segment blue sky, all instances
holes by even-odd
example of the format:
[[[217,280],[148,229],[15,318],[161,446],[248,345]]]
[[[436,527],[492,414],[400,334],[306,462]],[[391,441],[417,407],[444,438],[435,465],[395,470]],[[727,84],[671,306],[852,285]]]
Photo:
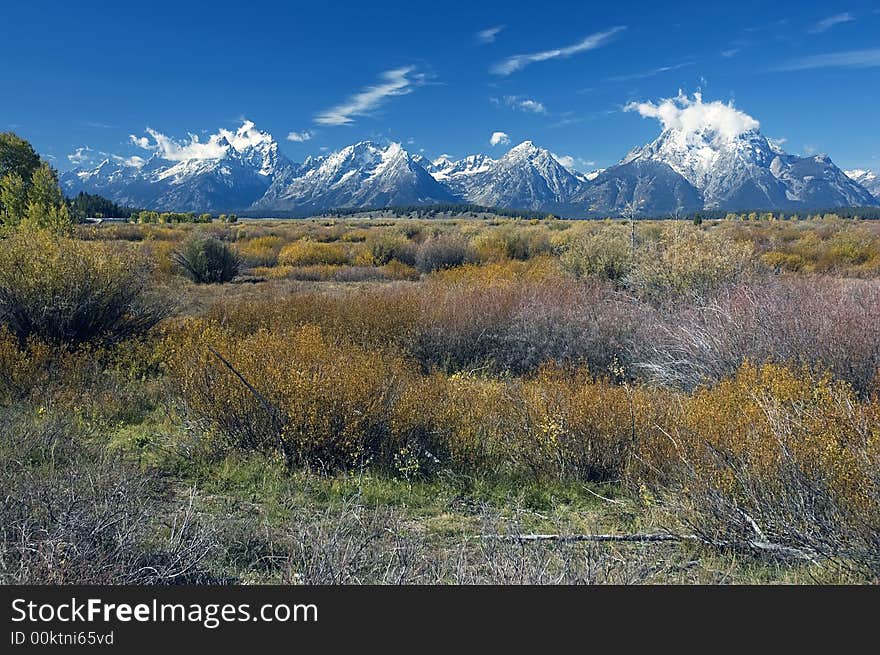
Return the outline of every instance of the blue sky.
[[[657,121],[623,109],[626,105],[701,91],[704,100],[730,102],[760,122],[762,131],[796,154],[827,152],[840,166],[880,169],[880,0],[845,2],[610,2],[384,2],[283,3],[262,1],[197,3],[154,1],[143,3],[53,2],[8,4],[3,11],[7,29],[0,44],[0,129],[19,132],[62,171],[98,153],[149,156],[130,136],[156,144],[146,129],[180,142],[237,127],[245,117],[275,136],[293,160],[365,139],[401,141],[411,152],[459,157],[479,150],[497,156],[506,150],[504,136],[490,146],[491,134],[502,131],[513,144],[529,138],[584,170],[617,162],[631,148],[651,140],[661,131]]]

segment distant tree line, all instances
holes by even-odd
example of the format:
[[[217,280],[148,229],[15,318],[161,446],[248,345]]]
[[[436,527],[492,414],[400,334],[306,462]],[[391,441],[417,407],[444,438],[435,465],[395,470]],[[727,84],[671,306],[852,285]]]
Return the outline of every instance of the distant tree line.
[[[706,210],[692,213],[682,217],[692,220],[696,223],[705,220],[720,220],[749,221],[772,220],[790,220],[827,219],[839,218],[846,219],[880,220],[880,207],[839,207],[837,208],[789,211],[779,211],[753,210],[734,212],[719,210]]]
[[[87,218],[127,218],[139,210],[117,204],[110,200],[99,195],[81,191],[73,198],[68,200],[68,206],[74,219],[81,222]]]
[[[353,207],[339,208],[327,210],[315,215],[322,217],[340,217],[379,212],[397,217],[414,216],[418,218],[431,218],[441,215],[448,215],[459,216],[487,214],[504,217],[530,219],[544,219],[553,217],[552,213],[540,211],[490,207],[474,204],[450,203],[439,203],[431,205],[413,205],[365,208]]]
[[[133,212],[130,217],[130,222],[142,224],[163,224],[186,223],[211,223],[214,217],[212,213],[180,212],[160,212],[145,210]],[[218,221],[226,223],[233,223],[237,222],[238,218],[236,214],[219,214]]]

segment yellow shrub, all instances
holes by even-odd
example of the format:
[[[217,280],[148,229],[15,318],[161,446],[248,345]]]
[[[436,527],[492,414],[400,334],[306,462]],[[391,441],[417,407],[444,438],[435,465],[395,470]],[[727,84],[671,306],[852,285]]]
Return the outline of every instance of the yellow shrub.
[[[393,259],[386,264],[382,268],[383,273],[391,280],[418,280],[422,274],[417,269],[395,259]]]
[[[272,266],[277,262],[278,256],[283,244],[281,237],[277,236],[264,236],[242,241],[236,241],[236,250],[245,265],[253,267],[260,266]]]
[[[686,403],[686,411],[682,424],[670,427],[670,432],[677,435],[679,454],[690,462],[696,472],[714,485],[734,495],[743,490],[727,462],[743,462],[755,482],[770,490],[785,482],[784,468],[794,464],[810,478],[824,481],[835,500],[855,510],[866,511],[876,502],[880,435],[876,421],[876,405],[861,403],[851,388],[827,375],[815,376],[807,370],[794,370],[771,364],[758,367],[746,363],[735,376],[709,389],[698,390]],[[654,464],[662,468],[665,463],[655,460]]]
[[[207,322],[192,320],[169,332],[162,348],[170,380],[194,412],[217,423],[226,444],[241,448],[280,449],[289,463],[303,463],[326,470],[356,467],[372,463],[382,465],[388,461],[390,410],[404,383],[414,372],[400,359],[330,342],[318,327],[308,325],[275,334],[264,329],[242,337]],[[209,350],[209,345],[231,364],[233,371]],[[250,390],[239,375],[255,388]]]
[[[296,241],[282,248],[278,257],[278,263],[282,265],[300,266],[320,264],[331,265],[339,265],[348,263],[349,259],[347,251],[343,244],[335,243],[324,243],[312,241]]]

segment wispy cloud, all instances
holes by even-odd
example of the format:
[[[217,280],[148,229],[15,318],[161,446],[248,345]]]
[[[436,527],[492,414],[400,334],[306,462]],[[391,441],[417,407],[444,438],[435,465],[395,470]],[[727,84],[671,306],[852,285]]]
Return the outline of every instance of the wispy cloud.
[[[735,56],[741,52],[741,48],[731,48],[721,51],[720,55],[724,58],[731,58]]]
[[[117,163],[132,167],[139,168],[143,166],[145,162],[144,159],[136,155],[125,157],[93,149],[87,146],[77,148],[73,153],[67,155],[67,159],[76,167],[94,166],[100,159],[111,159]]]
[[[546,114],[547,110],[545,106],[542,102],[532,99],[516,95],[507,95],[500,100],[497,98],[491,98],[491,101],[496,104],[501,104],[514,109],[528,113],[541,114]]]
[[[73,164],[78,165],[91,161],[93,156],[93,150],[86,146],[77,148],[75,152],[67,155],[67,159]]]
[[[351,96],[345,102],[320,112],[315,119],[316,124],[331,126],[347,125],[355,122],[353,117],[368,115],[390,97],[405,95],[411,93],[414,87],[424,84],[426,77],[423,73],[419,73],[414,65],[385,71],[381,75],[381,82]]]
[[[308,141],[312,139],[314,135],[311,131],[306,130],[306,131],[297,132],[293,131],[288,134],[286,138],[290,141],[295,142],[303,142]]]
[[[115,127],[113,125],[105,123],[94,121],[89,121],[85,123],[87,127],[99,129],[111,129]]]
[[[855,17],[849,12],[845,12],[830,16],[819,21],[806,31],[811,34],[816,34],[824,32],[840,24],[848,22],[854,21]]]
[[[779,72],[805,70],[824,68],[870,68],[880,66],[880,48],[872,49],[840,52],[815,55],[791,59],[769,69],[772,72]]]
[[[500,145],[505,145],[510,143],[510,139],[508,134],[504,132],[500,131],[496,131],[491,134],[489,141],[490,145],[495,146]]]
[[[615,35],[624,30],[626,26],[617,26],[605,31],[595,33],[572,45],[534,53],[520,54],[509,57],[497,63],[491,68],[491,72],[498,75],[509,75],[533,63],[560,58],[566,58],[579,53],[596,49],[608,43]]]
[[[668,66],[664,66],[637,73],[609,77],[608,80],[613,81],[629,81],[649,78],[660,74],[666,72],[677,70],[694,65],[695,62],[690,61]]]
[[[576,157],[569,155],[561,155],[551,152],[551,154],[562,166],[571,171],[577,172],[581,169],[595,166],[595,161],[587,160],[581,157]]]
[[[482,44],[486,44],[494,42],[501,31],[505,29],[506,25],[499,25],[479,31],[476,35],[478,42]]]

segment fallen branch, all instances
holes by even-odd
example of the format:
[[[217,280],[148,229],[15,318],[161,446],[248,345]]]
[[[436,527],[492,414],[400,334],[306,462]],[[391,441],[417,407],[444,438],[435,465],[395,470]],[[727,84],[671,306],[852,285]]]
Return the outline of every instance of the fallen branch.
[[[502,535],[480,535],[481,539],[515,542],[540,542],[544,541],[563,542],[673,542],[700,539],[695,535],[674,535],[662,533],[648,533],[644,534],[524,534]]]
[[[523,542],[611,542],[654,543],[695,541],[718,548],[746,548],[806,560],[817,564],[814,556],[802,550],[765,541],[732,542],[728,541],[712,541],[695,534],[676,535],[665,533],[635,533],[631,534],[500,534],[479,535],[481,539],[518,543]]]

